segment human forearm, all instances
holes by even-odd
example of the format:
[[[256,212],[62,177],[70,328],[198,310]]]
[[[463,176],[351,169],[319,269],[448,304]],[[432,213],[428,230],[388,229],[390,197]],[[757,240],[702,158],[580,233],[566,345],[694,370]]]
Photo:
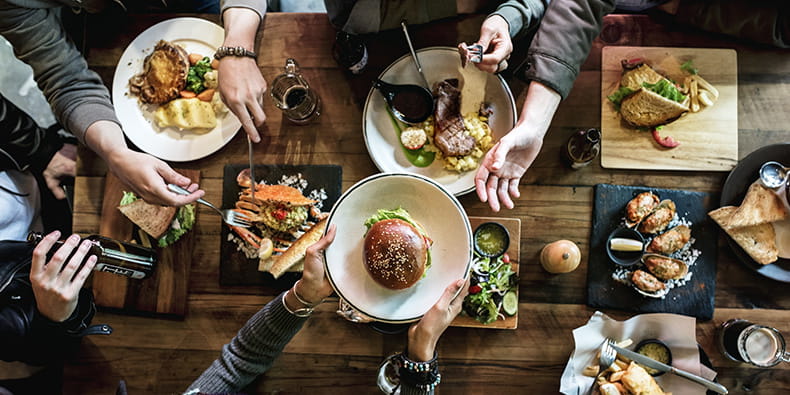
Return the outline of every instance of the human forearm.
[[[528,129],[532,131],[536,137],[542,139],[547,131],[562,98],[558,92],[551,88],[537,81],[531,81],[528,88],[527,96],[522,107],[521,113],[514,129]]]
[[[276,358],[291,339],[301,328],[307,319],[294,316],[283,307],[282,299],[283,293],[265,306],[249,320],[233,339],[222,348],[221,354],[201,376],[190,385],[190,390],[199,390],[203,393],[220,393],[237,392],[260,374],[269,369]]]
[[[223,20],[225,28],[225,38],[222,46],[234,47],[241,46],[252,51],[256,50],[254,45],[261,18],[254,10],[242,7],[234,7],[223,10]]]
[[[601,31],[604,16],[615,8],[615,0],[598,0],[590,1],[568,0],[553,0],[549,5],[529,49],[526,61],[517,71],[517,76],[527,80],[539,81],[558,92],[562,98],[567,97],[578,74],[581,65],[588,56],[593,41]]]
[[[109,93],[100,77],[89,69],[85,60],[71,41],[62,27],[55,8],[25,8],[0,0],[0,34],[11,43],[18,58],[32,67],[34,72],[34,77],[52,107],[57,118],[64,127],[82,141],[84,133],[89,126],[99,120],[117,121],[110,99]]]

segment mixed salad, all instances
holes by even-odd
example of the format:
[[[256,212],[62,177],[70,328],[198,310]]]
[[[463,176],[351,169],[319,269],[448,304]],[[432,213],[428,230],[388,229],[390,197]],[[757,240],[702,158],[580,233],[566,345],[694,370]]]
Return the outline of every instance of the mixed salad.
[[[510,316],[515,315],[518,309],[518,299],[516,293],[518,282],[518,277],[512,270],[508,253],[496,258],[483,257],[475,253],[472,267],[469,293],[463,301],[463,311],[471,317],[484,324],[489,324],[500,318],[504,319],[506,314]],[[499,311],[504,310],[504,314]]]

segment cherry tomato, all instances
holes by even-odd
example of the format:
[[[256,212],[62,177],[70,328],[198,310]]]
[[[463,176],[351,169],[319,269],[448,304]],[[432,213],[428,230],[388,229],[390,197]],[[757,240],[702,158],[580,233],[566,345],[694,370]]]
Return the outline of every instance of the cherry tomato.
[[[510,258],[508,253],[504,253],[502,258],[504,263],[510,263]]]
[[[476,294],[482,291],[482,287],[481,287],[478,285],[473,285],[469,287],[469,293],[472,294]]]
[[[272,212],[272,216],[276,219],[281,221],[285,219],[286,218],[288,213],[287,210],[283,209],[276,209]]]

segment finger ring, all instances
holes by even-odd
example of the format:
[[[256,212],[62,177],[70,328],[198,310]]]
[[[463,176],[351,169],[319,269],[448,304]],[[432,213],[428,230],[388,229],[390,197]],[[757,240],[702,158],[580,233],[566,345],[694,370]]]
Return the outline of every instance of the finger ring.
[[[497,66],[496,73],[506,70],[508,66],[508,64],[507,60],[502,60]]]

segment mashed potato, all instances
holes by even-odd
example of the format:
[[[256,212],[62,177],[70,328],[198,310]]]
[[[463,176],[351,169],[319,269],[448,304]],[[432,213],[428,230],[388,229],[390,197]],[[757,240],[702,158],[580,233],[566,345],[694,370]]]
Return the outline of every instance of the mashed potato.
[[[180,129],[194,129],[193,132],[206,132],[214,128],[217,124],[215,113],[211,103],[202,101],[196,98],[188,99],[175,99],[157,108],[154,113],[154,118],[158,126],[163,128],[171,126],[174,126]]]
[[[468,112],[463,118],[467,133],[473,137],[476,141],[476,145],[471,154],[463,156],[444,157],[439,149],[433,144],[434,126],[434,118],[432,116],[418,126],[424,129],[429,138],[430,143],[424,146],[424,150],[435,152],[437,156],[443,159],[445,169],[459,172],[464,172],[477,169],[483,156],[494,144],[491,130],[487,123],[487,117],[480,116],[477,112]]]

